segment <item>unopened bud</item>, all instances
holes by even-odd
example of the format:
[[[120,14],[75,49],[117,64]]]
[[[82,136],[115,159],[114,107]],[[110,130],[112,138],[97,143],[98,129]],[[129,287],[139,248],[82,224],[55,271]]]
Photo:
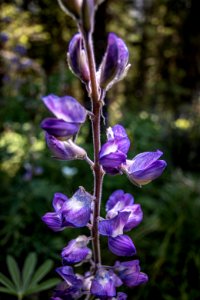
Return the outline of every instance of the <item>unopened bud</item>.
[[[82,7],[81,15],[82,25],[83,29],[85,33],[88,33],[93,31],[94,23],[94,11],[95,13],[94,1],[92,0],[83,0]]]
[[[66,13],[70,15],[74,18],[76,19],[80,19],[81,13],[81,8],[83,0],[58,0],[58,2],[62,10]]]
[[[79,33],[75,35],[70,42],[69,47],[68,56],[67,54],[68,62],[69,66],[72,72],[81,79],[82,82],[87,83],[90,79],[89,71],[88,66],[87,59],[85,51],[83,44],[83,40],[81,34]]]
[[[62,141],[46,133],[46,142],[51,152],[56,159],[65,160],[84,159],[86,156],[86,151],[82,148],[75,144],[72,140]]]

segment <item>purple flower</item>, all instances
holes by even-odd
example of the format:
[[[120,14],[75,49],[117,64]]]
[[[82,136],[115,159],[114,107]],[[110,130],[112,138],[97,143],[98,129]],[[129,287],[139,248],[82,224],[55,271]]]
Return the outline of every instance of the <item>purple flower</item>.
[[[92,282],[91,289],[91,294],[92,294],[98,297],[114,297],[116,294],[116,287],[120,286],[122,283],[120,279],[110,270],[108,271],[102,268],[100,269],[98,269]]]
[[[68,63],[71,70],[76,76],[80,78],[83,83],[88,83],[90,79],[90,75],[88,65],[87,59],[85,51],[83,44],[83,40],[81,34],[79,33],[77,33],[72,39],[70,42],[69,46],[68,55],[67,53]]]
[[[63,282],[56,287],[53,297],[61,297],[61,299],[66,300],[64,299],[68,300],[73,299],[79,296],[81,296],[81,289],[83,285],[83,283],[81,279],[73,272],[73,268],[69,266],[64,266],[56,269],[56,271],[64,280],[64,282]]]
[[[126,206],[132,205],[134,203],[134,199],[132,195],[128,193],[124,193],[124,191],[122,190],[115,190],[110,196],[106,204],[106,210],[107,212],[112,210],[113,209],[118,212],[119,211],[123,210]]]
[[[82,227],[86,226],[90,219],[91,209],[91,204],[94,199],[94,197],[85,191],[83,187],[79,187],[78,191],[67,201],[63,203],[62,210],[62,214],[66,224],[71,224],[75,227]]]
[[[129,287],[133,287],[147,282],[148,280],[148,276],[144,273],[140,272],[139,260],[132,260],[134,261],[129,261],[120,263],[119,261],[116,262],[114,266],[114,269],[117,274],[125,285]]]
[[[129,149],[130,145],[130,141],[128,137],[124,128],[120,125],[115,125],[114,127],[110,128],[107,129],[107,141],[102,147],[100,151],[99,156],[100,163],[103,167],[106,172],[107,173],[113,175],[119,173],[120,166],[126,161],[127,153]]]
[[[136,249],[130,237],[126,235],[120,235],[116,237],[109,237],[108,240],[108,244],[109,250],[113,253],[118,256],[131,256],[136,254]]]
[[[129,212],[119,212],[117,216],[111,219],[103,220],[102,219],[99,223],[99,233],[102,235],[114,237],[118,236],[123,234],[123,230],[126,224],[130,214]]]
[[[62,258],[64,264],[71,264],[80,262],[91,258],[92,254],[91,250],[87,247],[86,247],[89,241],[87,237],[82,235],[75,239],[70,241],[66,247],[64,248],[63,249],[61,254]]]
[[[92,196],[84,190],[81,186],[74,195],[69,200],[63,193],[55,193],[53,200],[53,205],[55,212],[49,212],[45,214],[42,218],[43,222],[50,228],[54,231],[60,231],[67,227],[82,227],[86,226],[90,219],[91,207],[91,203],[94,197]]]
[[[64,137],[69,138],[77,133],[82,123],[84,123],[86,118],[87,113],[84,107],[75,99],[69,96],[59,97],[55,95],[51,94],[42,98],[42,99],[47,108],[57,117],[55,118],[45,118],[41,124],[41,127],[51,135],[58,137]]]
[[[150,182],[160,176],[164,170],[167,164],[164,160],[159,160],[159,158],[164,154],[159,150],[158,150],[154,152],[147,152],[141,153],[136,156],[131,160],[127,160],[125,165],[123,165],[122,169],[128,177],[130,181],[137,185],[141,186],[146,184]]]
[[[87,155],[85,150],[74,143],[71,139],[64,141],[58,139],[53,136],[46,133],[46,142],[48,147],[53,155],[54,158],[61,160],[68,160],[81,159],[85,159],[86,155]]]
[[[135,227],[142,221],[143,217],[143,212],[142,212],[140,204],[132,204],[134,203],[134,199],[131,194],[125,193],[121,190],[117,190],[110,196],[106,204],[106,209],[107,213],[106,217],[107,219],[111,219],[115,217],[120,212],[128,212],[129,216],[125,225],[123,229],[125,231],[129,231],[133,228]]]
[[[99,74],[100,87],[105,90],[107,90],[111,88],[113,84],[122,79],[126,74],[129,67],[128,63],[129,57],[129,53],[127,48],[123,40],[119,38],[116,34],[112,33],[110,33],[108,37],[108,43],[106,51],[100,67]]]

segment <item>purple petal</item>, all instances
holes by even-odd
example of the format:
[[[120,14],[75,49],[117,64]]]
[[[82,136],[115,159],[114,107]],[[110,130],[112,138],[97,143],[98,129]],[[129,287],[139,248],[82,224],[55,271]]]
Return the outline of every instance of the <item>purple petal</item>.
[[[63,261],[64,264],[71,264],[80,262],[91,257],[91,250],[87,247],[86,246],[88,242],[88,238],[85,236],[79,236],[79,237],[69,242],[67,246],[64,248],[63,249],[61,254]]]
[[[130,287],[134,287],[137,286],[141,284],[145,284],[148,280],[148,278],[147,274],[141,272],[139,273],[132,273],[128,275],[124,278],[123,282],[126,286],[132,288]]]
[[[126,45],[122,39],[118,38],[117,42],[118,42],[119,57],[118,68],[118,75],[117,73],[119,80],[122,75],[123,77],[123,74],[128,63],[129,59],[129,53],[128,49]]]
[[[43,120],[41,124],[41,128],[47,132],[47,133],[56,137],[64,137],[69,138],[75,135],[78,131],[80,127],[80,124],[76,123],[72,123],[66,122],[60,119],[52,118],[47,118]]]
[[[124,191],[122,190],[115,190],[110,196],[106,204],[106,210],[107,212],[112,209],[117,205],[118,205],[118,212],[127,206],[132,205],[134,203],[134,199],[132,195],[128,193],[124,193]]]
[[[82,281],[79,279],[77,277],[74,273],[73,270],[73,268],[69,266],[64,266],[57,268],[56,271],[65,281],[69,286],[76,286],[76,288],[80,287],[82,285]]]
[[[62,223],[62,219],[60,215],[61,214],[59,214],[55,212],[49,212],[47,213],[42,217],[42,221],[51,229],[56,232],[59,231],[63,230],[64,228]]]
[[[126,296],[128,295],[122,292],[118,292],[117,295],[116,300],[126,300],[128,296]]]
[[[118,147],[118,151],[119,150],[125,154],[127,154],[128,151],[130,147],[130,141],[127,135],[126,131],[123,126],[117,124],[111,128],[108,128],[107,131],[107,137],[108,141],[115,141]]]
[[[102,235],[115,237],[119,235],[122,235],[123,233],[124,226],[125,226],[127,221],[130,214],[130,212],[119,212],[119,213],[117,216],[112,219],[107,220],[103,220],[99,222],[99,233]]]
[[[74,196],[64,203],[62,210],[62,215],[66,222],[68,222],[72,224],[76,227],[82,227],[86,226],[90,219],[91,207],[91,203],[93,199],[93,196],[88,193],[81,187],[74,195],[72,195]]]
[[[133,287],[147,282],[148,280],[148,276],[144,273],[140,272],[139,260],[132,260],[134,261],[130,261],[119,263],[121,262],[116,262],[114,268],[118,275],[120,277],[124,284],[128,286],[129,287]]]
[[[129,231],[133,229],[135,227],[140,224],[143,218],[143,213],[140,204],[133,204],[135,205],[127,206],[123,211],[131,212],[130,213],[130,214],[126,224],[124,228],[124,231]]]
[[[100,160],[99,158],[100,163],[103,167],[105,171],[109,174],[113,175],[119,172],[119,168],[126,160],[126,155],[120,151],[118,151],[118,147],[116,143],[115,145],[115,142],[106,142],[102,147],[99,154]]]
[[[131,175],[133,174],[132,179],[133,177],[133,180],[140,184],[144,184],[149,182],[155,179],[161,175],[166,167],[167,164],[166,163],[164,160],[159,160],[155,162],[147,169],[138,171],[137,171],[133,173]]]
[[[105,89],[108,84],[114,79],[117,73],[118,69],[118,54],[119,56],[118,50],[117,37],[114,33],[110,33],[108,37],[108,43],[105,55],[102,62],[100,69],[100,86]]]
[[[65,195],[61,193],[55,193],[54,195],[53,202],[52,200],[53,207],[56,212],[60,211],[60,210],[62,207],[64,203],[64,202],[68,200],[68,197]]]
[[[90,80],[90,76],[89,71],[88,64],[84,48],[83,47],[83,42],[82,37],[80,33],[78,33],[72,38],[69,45],[68,60],[69,65],[73,73],[77,76],[84,82],[86,83],[87,82]]]
[[[146,169],[159,159],[163,154],[164,153],[159,150],[158,150],[154,152],[147,152],[141,153],[137,155],[133,158],[132,163],[129,168],[130,173]]]
[[[84,123],[87,115],[85,108],[75,99],[74,98],[69,96],[59,97],[55,95],[51,94],[49,95],[42,98],[42,99],[47,108],[58,118],[70,123]]]
[[[136,254],[136,249],[130,237],[126,235],[119,235],[119,236],[112,238],[114,237],[109,237],[108,240],[108,244],[109,250],[113,253],[118,256],[131,256]]]
[[[112,297],[116,295],[115,280],[113,280],[112,273],[103,269],[98,269],[96,273],[95,277],[92,282],[91,289],[91,294],[92,294],[99,297]]]
[[[61,160],[66,160],[66,161],[70,160],[79,159],[83,159],[86,157],[86,153],[84,149],[78,146],[71,140],[63,141],[59,140],[53,136],[46,133],[46,141],[47,145],[54,157],[55,158]]]

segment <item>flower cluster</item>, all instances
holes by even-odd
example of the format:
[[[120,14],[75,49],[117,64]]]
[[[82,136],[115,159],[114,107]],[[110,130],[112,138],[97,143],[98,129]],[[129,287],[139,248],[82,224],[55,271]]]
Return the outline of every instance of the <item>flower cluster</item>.
[[[68,242],[61,251],[62,265],[56,270],[63,280],[55,289],[52,300],[78,299],[84,296],[88,299],[93,298],[103,300],[127,300],[127,295],[123,292],[117,291],[118,287],[124,285],[131,288],[147,282],[149,277],[140,271],[139,259],[121,262],[117,260],[113,266],[105,266],[101,263],[100,242],[100,236],[106,236],[108,240],[108,249],[117,256],[132,257],[136,254],[136,248],[131,238],[127,233],[140,224],[143,218],[143,214],[140,204],[135,203],[132,195],[119,189],[113,192],[107,200],[105,208],[106,212],[105,219],[100,216],[101,199],[103,178],[105,174],[112,175],[125,174],[131,182],[138,186],[143,186],[161,175],[166,166],[166,161],[158,159],[164,154],[159,150],[152,152],[145,152],[137,155],[131,160],[127,158],[130,146],[130,141],[125,129],[120,124],[107,128],[107,141],[101,148],[100,135],[100,123],[105,94],[113,85],[124,77],[129,67],[129,52],[123,40],[113,33],[109,34],[107,47],[98,71],[95,66],[92,39],[92,35],[95,11],[102,0],[59,0],[60,7],[72,16],[78,25],[79,31],[70,41],[67,56],[68,63],[71,70],[85,85],[92,102],[92,111],[88,111],[75,99],[69,96],[59,97],[55,95],[50,95],[43,97],[43,103],[54,116],[43,120],[40,127],[45,131],[46,143],[54,158],[64,160],[84,159],[92,169],[95,181],[93,196],[82,187],[77,190],[70,199],[62,193],[55,193],[52,204],[54,211],[46,213],[42,218],[43,222],[52,230],[56,232],[69,228],[75,228],[88,227],[89,235],[81,235]],[[75,138],[78,134],[82,125],[86,120],[88,114],[90,117],[92,126],[94,153],[94,162],[89,158],[85,150],[75,143]],[[73,268],[84,263],[89,266],[86,273],[82,275],[75,272]]]

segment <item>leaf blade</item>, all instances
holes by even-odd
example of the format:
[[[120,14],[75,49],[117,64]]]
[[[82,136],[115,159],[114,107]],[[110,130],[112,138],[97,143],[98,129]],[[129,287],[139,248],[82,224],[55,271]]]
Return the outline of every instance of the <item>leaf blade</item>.
[[[15,288],[11,280],[8,278],[2,273],[0,273],[0,283],[2,284],[7,288],[11,290],[15,291]]]
[[[7,258],[7,263],[8,269],[14,284],[18,291],[19,289],[20,291],[21,285],[21,280],[20,271],[18,266],[14,258],[13,257],[8,255]]]
[[[22,289],[25,290],[26,290],[30,282],[31,278],[32,275],[35,269],[36,264],[37,262],[37,258],[36,254],[32,252],[27,257],[24,263],[24,265],[22,271]]]
[[[33,276],[31,283],[31,287],[37,284],[40,280],[44,278],[44,277],[51,269],[53,265],[53,264],[52,260],[48,260],[46,261],[38,268]]]
[[[29,289],[25,292],[25,295],[27,295],[40,292],[51,288],[57,285],[60,281],[60,280],[56,278],[51,278],[53,279],[50,279],[46,281],[44,281],[44,282]]]

